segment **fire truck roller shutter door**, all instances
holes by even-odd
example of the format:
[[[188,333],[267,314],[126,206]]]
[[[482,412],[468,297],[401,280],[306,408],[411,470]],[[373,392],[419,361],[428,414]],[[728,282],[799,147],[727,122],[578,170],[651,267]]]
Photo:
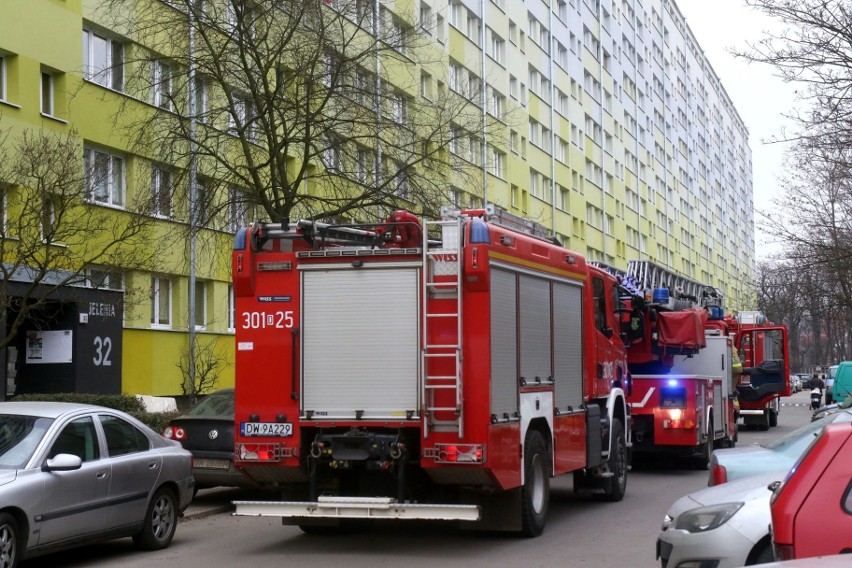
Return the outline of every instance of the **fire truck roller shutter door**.
[[[303,354],[303,410],[317,412],[330,419],[354,419],[360,410],[363,418],[392,419],[418,407],[419,328],[418,323],[418,270],[405,266],[388,266],[372,268],[321,270],[306,270],[303,274],[302,313],[304,324],[301,335]]]
[[[578,285],[553,283],[554,341],[555,407],[561,411],[565,411],[570,407],[575,410],[580,407],[583,401],[582,372],[583,368],[582,335],[582,288]]]
[[[529,385],[551,382],[553,377],[551,350],[552,345],[551,330],[551,305],[550,282],[544,279],[521,274],[519,278],[520,293],[519,318],[520,340],[520,365],[521,381]]]
[[[499,420],[516,418],[519,408],[518,394],[517,311],[517,278],[515,274],[504,270],[493,269],[491,277],[491,413]]]

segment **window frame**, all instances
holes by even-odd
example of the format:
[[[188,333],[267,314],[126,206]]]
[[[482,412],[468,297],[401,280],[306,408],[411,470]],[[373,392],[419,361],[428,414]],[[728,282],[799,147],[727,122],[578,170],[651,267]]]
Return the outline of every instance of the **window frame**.
[[[157,217],[168,219],[172,217],[173,210],[172,195],[173,184],[171,171],[157,165],[153,165],[151,169],[151,184],[152,214]],[[165,202],[166,206],[164,211],[162,206]]]
[[[84,144],[84,157],[85,179],[87,194],[87,200],[92,203],[121,208],[125,208],[126,162],[124,157],[118,154],[90,146]],[[107,158],[106,185],[106,200],[99,199],[96,192],[100,188],[96,187],[94,178],[99,156]],[[121,186],[116,189],[116,185]]]
[[[172,65],[163,60],[153,60],[151,63],[151,103],[156,107],[169,111],[173,109],[172,99],[173,95],[172,89],[173,87],[172,79],[173,73]]]
[[[42,115],[53,117],[55,114],[55,78],[53,73],[42,69],[40,73],[40,111]]]
[[[208,323],[207,301],[208,285],[207,280],[195,279],[195,302],[194,306],[195,310],[194,319],[195,331],[205,331]]]
[[[151,328],[158,329],[172,329],[172,288],[173,286],[171,277],[160,275],[151,275]],[[166,317],[166,323],[161,323],[161,313],[162,289],[163,285],[166,285],[166,308],[167,312]]]
[[[89,28],[83,27],[83,75],[85,80],[118,92],[124,92],[124,43],[103,34],[100,34]],[[95,51],[94,37],[102,41],[107,45],[104,51],[105,63],[104,67],[93,73],[93,66]],[[121,59],[118,63],[114,62],[117,57]]]
[[[8,81],[7,72],[8,56],[4,53],[0,53],[0,101],[8,102],[7,93],[7,87]]]
[[[228,286],[228,316],[227,331],[230,333],[235,333],[236,327],[236,308],[234,288],[233,284],[229,283]]]

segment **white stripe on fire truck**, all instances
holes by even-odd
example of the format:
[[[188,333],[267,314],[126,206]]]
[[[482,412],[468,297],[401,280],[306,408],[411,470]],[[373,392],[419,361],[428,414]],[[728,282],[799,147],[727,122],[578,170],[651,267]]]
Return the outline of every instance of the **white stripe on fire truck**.
[[[643,408],[653,393],[655,389],[655,387],[650,387],[642,401],[639,403],[633,403],[631,406],[635,408]]]

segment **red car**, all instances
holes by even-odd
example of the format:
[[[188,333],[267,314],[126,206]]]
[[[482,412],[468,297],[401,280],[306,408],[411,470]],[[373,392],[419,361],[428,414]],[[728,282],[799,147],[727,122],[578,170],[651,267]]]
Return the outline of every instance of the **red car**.
[[[850,553],[852,549],[852,422],[827,425],[792,468],[785,481],[776,488],[771,500],[772,528],[776,560],[782,560]]]

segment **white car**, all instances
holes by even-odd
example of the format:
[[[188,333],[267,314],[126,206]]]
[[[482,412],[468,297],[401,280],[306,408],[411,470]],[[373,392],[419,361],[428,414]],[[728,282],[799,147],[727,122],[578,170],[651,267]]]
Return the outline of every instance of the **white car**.
[[[786,477],[786,470],[742,478],[738,480],[696,491],[677,500],[670,508],[664,519],[662,529],[657,542],[657,555],[663,567],[698,566],[712,566],[719,568],[747,566],[774,561],[770,532],[771,516],[769,503],[772,493],[767,486]]]

